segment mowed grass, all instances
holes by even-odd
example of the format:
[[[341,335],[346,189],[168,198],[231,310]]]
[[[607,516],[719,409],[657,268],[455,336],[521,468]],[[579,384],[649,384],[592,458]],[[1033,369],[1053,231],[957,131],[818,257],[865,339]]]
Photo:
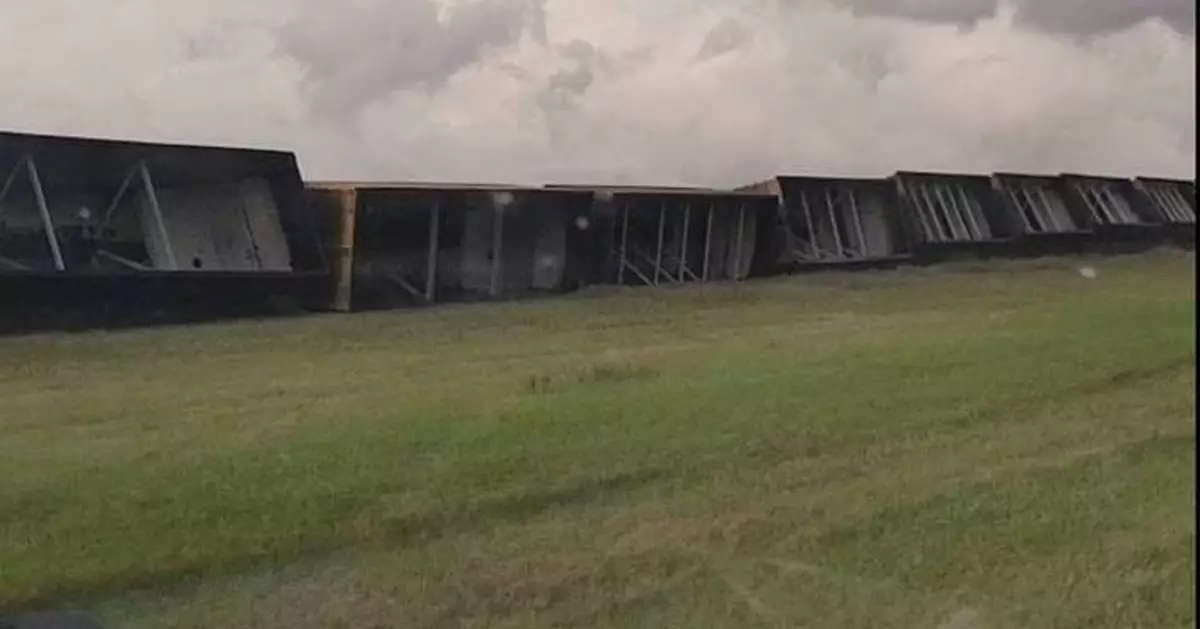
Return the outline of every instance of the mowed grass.
[[[1131,257],[961,264],[933,269],[789,278],[726,286],[614,291],[541,302],[120,332],[0,339],[0,610],[72,608],[95,611],[114,627],[895,627],[899,628],[1186,627],[1194,624],[1195,276],[1193,255],[1166,251]],[[1098,269],[1097,279],[1081,277],[1080,266]]]

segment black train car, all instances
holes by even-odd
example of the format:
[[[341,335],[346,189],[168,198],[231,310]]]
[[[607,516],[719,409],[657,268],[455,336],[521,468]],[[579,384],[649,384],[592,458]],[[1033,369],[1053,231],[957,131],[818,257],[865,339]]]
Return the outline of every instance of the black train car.
[[[0,329],[104,325],[264,312],[276,309],[281,301],[308,307],[327,281],[328,270],[294,155],[287,152],[94,139],[0,132]]]

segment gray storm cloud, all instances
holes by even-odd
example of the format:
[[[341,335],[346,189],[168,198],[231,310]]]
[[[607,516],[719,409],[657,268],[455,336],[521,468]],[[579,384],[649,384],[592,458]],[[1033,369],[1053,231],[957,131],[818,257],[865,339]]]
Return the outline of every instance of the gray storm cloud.
[[[279,33],[281,51],[305,67],[305,86],[309,89],[317,109],[341,117],[394,91],[412,87],[435,88],[462,69],[482,60],[495,49],[513,45],[524,33],[532,31],[537,38],[544,38],[542,7],[538,0],[485,0],[446,8],[431,0],[353,0],[332,5],[325,0],[301,0],[295,16]]]
[[[1034,27],[1052,32],[1085,35],[1116,31],[1152,19],[1161,20],[1182,33],[1194,33],[1196,5],[1195,0],[848,0],[848,6],[860,12],[910,18],[919,20],[970,23],[992,16],[1007,7],[1014,11],[1018,20]]]
[[[395,179],[736,185],[780,172],[879,175],[899,169],[1077,171],[1193,177],[1195,172],[1195,5],[1177,0],[803,0],[549,0],[209,0],[203,4],[178,0],[41,0],[0,4],[0,125],[9,129],[292,148],[310,178]]]

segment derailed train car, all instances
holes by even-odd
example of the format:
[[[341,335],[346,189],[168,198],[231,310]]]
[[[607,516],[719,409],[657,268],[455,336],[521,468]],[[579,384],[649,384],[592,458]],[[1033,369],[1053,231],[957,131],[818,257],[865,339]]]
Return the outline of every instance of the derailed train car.
[[[330,303],[332,310],[345,311],[517,297],[564,292],[585,285],[595,264],[591,231],[592,196],[590,192],[496,185],[385,183],[310,183],[311,201],[328,220],[325,232],[332,246],[333,274]]]
[[[116,141],[2,132],[0,142],[0,327],[87,325],[159,318],[190,318],[269,310],[288,300],[298,307],[313,306],[327,275],[327,268],[294,155],[285,152]]]
[[[727,191],[698,188],[603,186],[598,187],[548,186],[549,190],[585,190],[593,195],[593,250],[601,253],[591,277],[592,283],[622,285],[657,285],[732,280],[774,274],[777,243],[776,218],[776,199],[773,195],[748,191]]]
[[[1196,206],[1195,182],[1152,178],[1127,179],[1082,175],[903,173],[877,179],[783,176],[734,190],[625,186],[530,186],[411,183],[302,183],[295,157],[287,152],[0,133],[0,329],[197,319],[274,311],[282,301],[300,309],[346,311],[557,294],[593,285],[659,285],[744,279],[800,271],[935,263],[953,255],[1029,255],[1175,243],[1194,247]]]
[[[780,255],[780,270],[797,271],[809,270],[884,267],[910,261],[912,239],[896,209],[899,200],[892,184],[888,179],[838,178],[802,176],[780,176],[740,189],[770,193],[779,200],[775,237]]]

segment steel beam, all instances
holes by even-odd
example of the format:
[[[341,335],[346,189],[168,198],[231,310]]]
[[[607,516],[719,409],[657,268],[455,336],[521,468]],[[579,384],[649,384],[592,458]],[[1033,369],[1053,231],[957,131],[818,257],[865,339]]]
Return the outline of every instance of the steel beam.
[[[101,229],[107,227],[120,202],[124,197],[132,183],[134,179],[138,174],[138,168],[134,167],[129,171],[119,187],[117,192],[104,212],[100,225]]]
[[[831,227],[837,257],[840,259],[846,258],[841,236],[841,231],[838,225],[834,196],[834,189],[830,187],[825,189],[825,203]]]
[[[987,240],[991,238],[991,228],[985,235],[983,227],[979,225],[979,221],[985,221],[989,218],[984,216],[983,205],[979,205],[979,212],[978,221],[974,209],[977,203],[973,203],[974,197],[967,193],[967,186],[959,184],[950,187],[950,195],[954,200],[954,192],[958,193],[958,199],[962,203],[962,207],[959,211],[959,221],[966,220],[962,228],[966,229],[968,234],[974,233],[973,238],[977,240]]]
[[[654,264],[654,279],[653,284],[657,287],[660,278],[664,244],[666,211],[666,203],[665,201],[660,204],[657,238],[657,245]]]
[[[1006,194],[1013,204],[1025,228],[1026,234],[1034,234],[1036,231],[1026,211],[1026,208],[1022,206],[1021,197],[1018,195],[1019,185],[1015,184],[1010,185],[1004,184],[1003,187]]]
[[[685,204],[682,228],[680,251],[680,257],[679,282],[685,281],[685,274],[688,273],[687,263],[688,249],[690,232],[691,202]]]
[[[51,254],[55,269],[60,272],[65,271],[65,265],[53,221],[35,162],[31,156],[27,155],[19,159],[0,190],[0,217],[3,213],[3,202],[15,183],[18,172],[23,168],[26,170],[45,235]]]
[[[429,224],[429,236],[427,260],[426,279],[424,298],[429,303],[434,303],[436,296],[436,289],[438,265],[440,224],[440,216],[441,212],[440,201],[435,200],[431,208]]]
[[[170,270],[179,270],[178,265],[166,227],[164,218],[162,214],[155,187],[146,164],[142,162],[139,167],[145,193],[155,219],[156,225],[163,240],[164,250],[167,256]]]
[[[814,259],[820,260],[820,255],[817,244],[817,236],[811,212],[811,208],[808,202],[807,196],[807,192],[802,189],[800,197],[802,208],[805,214],[806,224],[808,229],[810,250]]]
[[[710,202],[707,211],[705,235],[705,241],[702,265],[702,282],[708,282],[710,278],[710,262],[715,203]]]
[[[937,211],[929,192],[924,184],[918,183],[916,186],[916,192],[923,198],[924,204],[918,204],[918,208],[923,208],[927,214],[931,224],[934,228],[931,234],[936,242],[944,242],[948,241],[943,223],[945,216],[940,221],[937,215]]]
[[[618,285],[624,285],[625,272],[625,268],[627,264],[627,253],[629,229],[629,203],[627,202],[622,205],[622,229],[619,256],[619,264],[617,281]]]
[[[958,207],[958,202],[954,194],[956,186],[952,184],[935,185],[934,190],[938,203],[942,207],[955,240],[972,240],[974,237],[963,216],[963,209]]]
[[[744,242],[745,204],[744,202],[739,203],[738,218],[737,241],[735,249],[735,263],[733,279],[740,282],[742,273],[742,261]]]
[[[494,298],[499,297],[502,289],[503,271],[503,235],[505,207],[493,202],[494,219],[493,224],[493,240],[492,247],[493,255],[490,286],[489,291],[490,296]]]
[[[869,247],[865,235],[861,213],[861,209],[856,199],[857,195],[855,190],[851,187],[847,187],[846,192],[850,207],[851,216],[858,234],[860,255],[864,258],[870,258]]]
[[[349,312],[352,308],[352,300],[355,234],[357,203],[357,190],[353,188],[346,188],[337,191],[338,199],[338,216],[339,220],[337,249],[338,255],[335,265],[336,269],[333,309],[342,312]]]

